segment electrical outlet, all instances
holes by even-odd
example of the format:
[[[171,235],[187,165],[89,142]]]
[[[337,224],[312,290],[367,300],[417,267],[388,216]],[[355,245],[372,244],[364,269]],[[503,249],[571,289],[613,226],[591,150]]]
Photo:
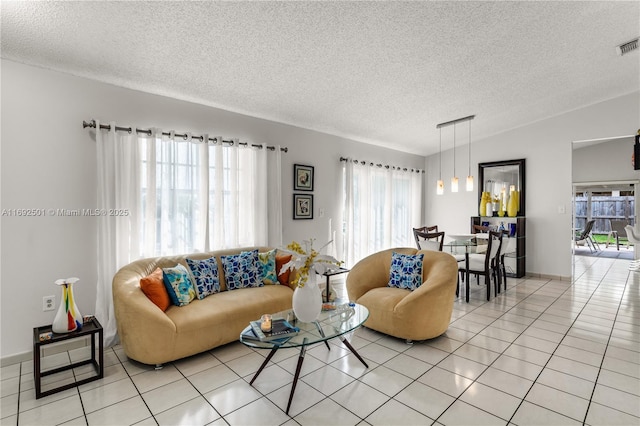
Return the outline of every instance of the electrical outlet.
[[[55,296],[51,295],[52,296],[47,296],[43,297],[43,311],[51,311],[55,309]]]

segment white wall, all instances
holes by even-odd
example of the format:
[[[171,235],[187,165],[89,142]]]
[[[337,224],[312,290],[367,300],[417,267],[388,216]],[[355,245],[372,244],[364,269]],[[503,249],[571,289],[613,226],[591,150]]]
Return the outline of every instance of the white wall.
[[[640,91],[634,93],[589,106],[517,129],[507,131],[489,138],[472,142],[472,170],[477,179],[477,163],[482,162],[526,158],[527,271],[531,273],[569,278],[571,274],[571,235],[572,141],[626,136],[634,134],[640,126]],[[435,189],[438,171],[438,154],[426,158],[427,174],[425,204],[425,223],[436,224],[447,233],[469,233],[469,217],[477,214],[478,204],[477,185],[473,193],[461,192],[454,195],[447,190],[443,196],[436,196]],[[443,153],[443,181],[449,182],[451,175],[451,151]],[[461,151],[457,151],[458,158],[466,156],[466,145]],[[565,207],[564,215],[557,212],[560,206]],[[477,116],[474,123],[482,120],[482,116]],[[466,160],[461,171],[466,173]]]
[[[573,183],[588,182],[623,181],[639,180],[640,176],[640,172],[633,169],[632,156],[635,142],[633,137],[629,137],[607,141],[594,145],[590,145],[577,149],[573,149],[572,172]],[[580,144],[575,145],[580,147]]]
[[[2,60],[2,105],[1,209],[36,208],[94,208],[96,204],[95,189],[96,153],[90,130],[82,128],[82,120],[97,119],[145,128],[154,127],[239,138],[243,141],[288,146],[289,152],[283,155],[283,238],[285,242],[313,237],[322,243],[328,235],[328,219],[332,218],[335,229],[340,230],[339,216],[341,155],[393,165],[423,168],[424,157],[368,145],[342,138],[177,100],[144,93],[55,72]],[[40,217],[32,218],[3,216],[1,223],[1,358],[32,351],[32,327],[51,323],[56,312],[42,312],[42,297],[53,294],[59,303],[59,288],[52,283],[58,278],[76,276],[81,279],[74,288],[79,307],[84,315],[94,312],[96,289],[96,222],[90,217]],[[292,220],[293,163],[315,166],[314,220]],[[317,218],[320,207],[325,210],[325,218]]]

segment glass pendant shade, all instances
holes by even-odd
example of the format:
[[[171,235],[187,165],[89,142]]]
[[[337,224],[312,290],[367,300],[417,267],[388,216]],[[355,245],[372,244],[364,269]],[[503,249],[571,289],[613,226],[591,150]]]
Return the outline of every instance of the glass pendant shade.
[[[474,183],[474,181],[473,176],[467,176],[466,183],[466,191],[473,191]]]
[[[444,191],[444,184],[443,180],[438,180],[437,183],[437,195],[443,195]]]
[[[452,177],[451,182],[451,191],[454,192],[458,192],[458,181],[459,181],[457,177]]]

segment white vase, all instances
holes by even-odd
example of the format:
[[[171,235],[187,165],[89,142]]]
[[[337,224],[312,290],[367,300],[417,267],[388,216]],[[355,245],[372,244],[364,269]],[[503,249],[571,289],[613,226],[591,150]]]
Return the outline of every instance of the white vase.
[[[59,308],[52,324],[52,331],[55,333],[67,333],[81,329],[83,324],[83,318],[75,303],[75,300],[73,294],[73,283],[77,282],[78,278],[70,278],[72,279],[59,280],[55,283],[61,286],[62,293]]]
[[[316,281],[316,274],[312,273],[303,287],[298,287],[294,290],[292,304],[295,315],[297,319],[303,322],[312,322],[316,320],[322,309],[322,295]]]

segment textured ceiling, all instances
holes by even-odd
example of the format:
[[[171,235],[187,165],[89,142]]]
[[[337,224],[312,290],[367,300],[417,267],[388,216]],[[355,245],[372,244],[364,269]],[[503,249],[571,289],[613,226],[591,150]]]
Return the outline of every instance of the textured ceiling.
[[[638,50],[621,58],[615,54],[615,46],[640,35],[640,2],[570,2],[120,2],[1,2],[1,55],[5,58],[139,90],[169,96],[423,155],[437,152],[439,136],[436,124],[473,114],[472,141],[640,89],[640,55]],[[457,144],[468,143],[468,124],[458,125]],[[453,144],[453,127],[443,128],[443,148]]]

